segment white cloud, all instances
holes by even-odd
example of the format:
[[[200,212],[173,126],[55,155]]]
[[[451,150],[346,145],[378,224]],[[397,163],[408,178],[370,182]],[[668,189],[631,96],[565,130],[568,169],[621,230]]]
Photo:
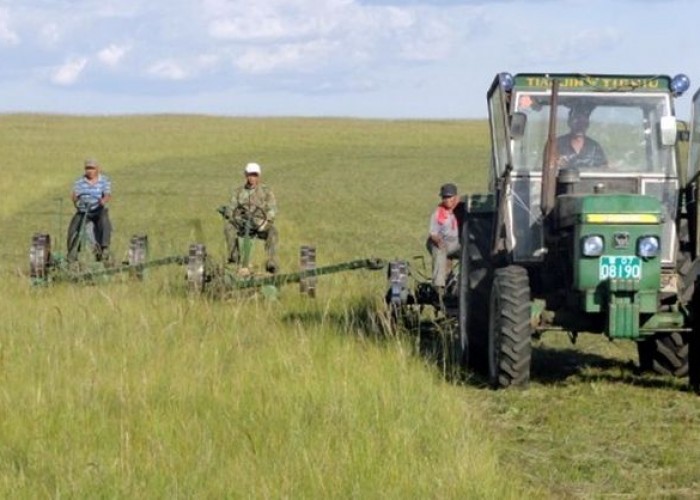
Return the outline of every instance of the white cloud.
[[[215,68],[219,64],[221,60],[220,56],[213,54],[203,54],[196,57],[195,66],[202,70],[207,70]]]
[[[578,30],[567,30],[559,34],[552,32],[547,33],[541,32],[532,37],[525,38],[518,45],[523,53],[529,54],[532,61],[554,64],[568,64],[572,61],[584,61],[588,59],[598,57],[600,51],[609,51],[617,45],[621,38],[620,34],[616,29],[603,27]],[[558,43],[552,44],[550,39],[557,39]]]
[[[16,32],[10,27],[10,19],[9,10],[5,8],[0,8],[0,43],[7,45],[17,45],[20,41],[20,39]]]
[[[61,40],[63,36],[62,31],[57,24],[53,22],[49,22],[41,26],[38,31],[38,37],[41,42],[46,46],[50,48],[58,45]]]
[[[302,17],[298,12],[278,11],[268,5],[259,5],[240,13],[224,18],[214,19],[209,26],[209,33],[212,38],[222,40],[241,42],[271,41],[312,37],[320,35],[319,12]]]
[[[234,64],[241,71],[251,74],[264,74],[282,70],[293,70],[297,72],[306,70],[315,65],[322,65],[338,47],[336,43],[325,41],[316,41],[307,43],[289,44],[267,48],[257,47],[246,50],[243,55],[235,59]]]
[[[395,61],[432,62],[448,59],[459,38],[451,14],[429,7],[401,7],[395,6],[369,7],[351,0],[268,0],[263,3],[244,0],[233,2],[222,0],[204,0],[204,15],[208,22],[208,33],[219,47],[228,47],[230,52],[241,54],[234,59],[234,66],[242,72],[250,74],[263,74],[286,71],[292,74],[316,69],[349,71],[366,70]],[[462,22],[459,27],[463,32],[466,26]]]
[[[186,57],[178,59],[170,58],[160,60],[151,65],[147,70],[147,74],[158,79],[175,81],[190,80],[202,75],[203,73],[214,71],[221,62],[221,58],[218,54],[206,53],[190,57]]]
[[[136,17],[142,12],[150,7],[150,2],[143,2],[140,0],[99,0],[91,5],[89,3],[85,6],[92,10],[97,17],[108,18],[132,18]],[[170,2],[165,2],[164,8]],[[152,3],[158,3],[157,1]]]
[[[187,79],[190,75],[186,68],[185,68],[179,63],[173,60],[169,59],[159,61],[149,67],[148,74],[156,78],[168,80],[179,81]]]
[[[65,86],[73,85],[77,80],[87,65],[88,59],[84,57],[69,59],[65,64],[56,69],[51,76],[51,81],[55,84]]]
[[[113,43],[98,52],[97,56],[99,61],[110,67],[114,67],[118,65],[124,57],[131,49],[131,47],[127,45],[118,45]]]

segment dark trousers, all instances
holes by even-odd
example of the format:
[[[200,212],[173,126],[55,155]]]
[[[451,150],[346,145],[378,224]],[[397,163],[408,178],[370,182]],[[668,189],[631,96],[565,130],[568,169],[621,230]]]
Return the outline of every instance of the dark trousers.
[[[70,222],[68,230],[67,241],[68,256],[69,260],[76,260],[82,241],[79,232],[85,216],[85,225],[89,221],[94,224],[94,235],[97,248],[95,250],[100,253],[110,246],[112,227],[107,208],[101,208],[87,213],[76,212]]]
[[[267,271],[275,270],[279,267],[277,257],[278,233],[274,225],[270,224],[266,230],[253,232],[249,235],[251,239],[260,239],[265,241],[266,265]],[[241,258],[240,254],[241,250],[238,246],[238,237],[242,237],[244,233],[232,223],[226,221],[224,229],[229,254],[228,261],[231,263],[239,264]]]

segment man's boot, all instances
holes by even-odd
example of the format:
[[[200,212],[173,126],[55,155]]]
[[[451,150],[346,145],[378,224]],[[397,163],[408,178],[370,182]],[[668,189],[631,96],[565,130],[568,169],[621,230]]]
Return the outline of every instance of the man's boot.
[[[278,270],[278,266],[276,262],[272,261],[268,261],[266,264],[266,271],[269,273],[273,274],[277,274]]]

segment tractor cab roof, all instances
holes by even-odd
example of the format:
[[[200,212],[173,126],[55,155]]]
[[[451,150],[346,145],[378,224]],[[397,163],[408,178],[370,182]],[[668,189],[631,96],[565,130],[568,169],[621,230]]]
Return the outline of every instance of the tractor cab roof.
[[[513,75],[503,72],[497,75],[489,91],[489,96],[499,86],[508,93],[515,88],[519,90],[536,90],[547,91],[551,89],[553,79],[559,80],[560,91],[573,92],[621,92],[625,93],[664,92],[670,93],[677,97],[683,94],[691,85],[687,75],[679,74],[672,78],[667,75],[602,74],[562,73],[520,73]]]

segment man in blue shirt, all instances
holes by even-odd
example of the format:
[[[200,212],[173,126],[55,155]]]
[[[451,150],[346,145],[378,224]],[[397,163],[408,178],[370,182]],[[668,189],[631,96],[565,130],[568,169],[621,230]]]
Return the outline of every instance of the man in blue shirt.
[[[85,224],[92,222],[94,226],[94,234],[96,246],[95,251],[97,260],[108,259],[112,227],[108,212],[107,204],[111,199],[111,183],[108,177],[102,174],[98,162],[94,159],[86,159],[85,164],[85,173],[74,182],[71,198],[77,210],[69,225],[67,243],[69,261],[76,261],[80,247],[80,232],[81,224],[85,217]]]

